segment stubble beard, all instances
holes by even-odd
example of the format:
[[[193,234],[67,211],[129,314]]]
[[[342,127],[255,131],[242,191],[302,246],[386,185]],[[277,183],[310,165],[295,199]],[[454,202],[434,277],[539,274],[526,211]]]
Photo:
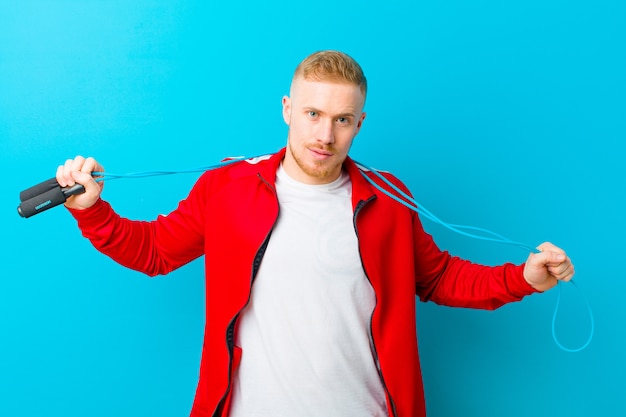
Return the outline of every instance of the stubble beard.
[[[310,164],[308,164],[300,157],[298,153],[294,151],[293,145],[289,142],[288,146],[291,154],[298,167],[307,175],[312,178],[315,178],[321,180],[328,179],[330,175],[342,165],[342,161],[337,163],[333,162],[318,161],[314,161]],[[329,146],[330,147],[317,148],[332,151],[335,155],[335,151],[333,147]],[[308,149],[305,145],[302,149],[307,153]]]

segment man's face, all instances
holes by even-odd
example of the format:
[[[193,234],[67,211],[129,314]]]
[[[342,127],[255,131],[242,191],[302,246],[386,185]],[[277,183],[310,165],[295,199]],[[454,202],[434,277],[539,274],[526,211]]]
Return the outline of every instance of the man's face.
[[[293,178],[301,182],[311,184],[322,184],[331,182],[339,177],[343,164],[354,138],[358,132],[366,115],[362,110],[364,103],[364,96],[359,87],[348,83],[310,81],[299,77],[293,80],[291,88],[291,97],[283,96],[283,117],[289,128],[287,149],[283,165],[287,173]]]

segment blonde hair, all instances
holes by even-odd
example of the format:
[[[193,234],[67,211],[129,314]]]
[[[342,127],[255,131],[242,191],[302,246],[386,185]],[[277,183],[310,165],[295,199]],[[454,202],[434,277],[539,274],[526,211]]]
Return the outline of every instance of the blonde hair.
[[[359,64],[351,57],[343,52],[331,50],[326,50],[313,53],[303,60],[297,67],[294,74],[294,78],[301,77],[306,80],[319,81],[346,82],[360,87],[362,93],[365,97],[367,90],[367,80]]]

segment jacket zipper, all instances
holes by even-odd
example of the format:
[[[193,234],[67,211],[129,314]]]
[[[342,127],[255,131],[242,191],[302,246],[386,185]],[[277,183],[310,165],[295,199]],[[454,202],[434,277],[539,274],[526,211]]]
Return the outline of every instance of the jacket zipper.
[[[268,245],[271,234],[276,222],[277,216],[273,224],[261,245],[257,251],[253,261],[251,278],[250,279],[250,290],[245,304],[234,316],[229,324],[226,333],[226,341],[229,354],[228,375],[228,383],[227,388],[217,405],[212,415],[214,417],[220,417],[226,400],[232,387],[232,366],[234,347],[234,329],[241,313],[249,303],[251,296],[252,286],[258,272],[262,258]],[[276,190],[262,177],[260,173],[257,173],[260,180],[264,183],[273,191],[276,197]]]
[[[371,339],[376,368],[387,398],[390,403],[390,408],[393,414],[392,417],[397,417],[396,407],[384,379],[377,351],[373,333],[372,324],[374,312],[376,310],[378,301],[376,296],[374,308],[370,317],[369,326],[369,335]],[[358,240],[359,234],[357,224],[357,217],[363,207],[368,203],[376,198],[376,196],[372,196],[367,200],[360,200],[355,209],[353,219],[353,224]],[[373,289],[373,286],[364,265],[359,248],[359,255],[364,271],[366,277]]]

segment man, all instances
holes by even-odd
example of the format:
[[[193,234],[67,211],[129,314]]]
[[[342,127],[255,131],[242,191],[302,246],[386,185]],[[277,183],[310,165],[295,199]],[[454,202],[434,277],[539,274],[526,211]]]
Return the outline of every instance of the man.
[[[57,169],[57,180],[61,186],[84,184],[86,193],[68,198],[66,205],[95,247],[121,264],[150,275],[165,274],[201,256],[205,255],[206,281],[206,325],[198,386],[191,417],[226,416],[424,416],[425,408],[416,338],[415,297],[445,305],[492,309],[573,278],[573,264],[561,249],[547,242],[539,246],[541,253],[529,255],[525,265],[480,266],[441,251],[424,231],[416,213],[385,195],[366,181],[363,173],[347,155],[353,140],[365,120],[366,79],[359,65],[345,53],[323,50],[306,58],[296,69],[289,96],[283,98],[283,117],[289,128],[287,147],[273,155],[235,163],[204,173],[176,210],[149,223],[120,218],[100,196],[103,184],[94,182],[90,172],[104,170],[93,158],[76,157]],[[407,190],[395,177],[385,174],[390,181]]]

